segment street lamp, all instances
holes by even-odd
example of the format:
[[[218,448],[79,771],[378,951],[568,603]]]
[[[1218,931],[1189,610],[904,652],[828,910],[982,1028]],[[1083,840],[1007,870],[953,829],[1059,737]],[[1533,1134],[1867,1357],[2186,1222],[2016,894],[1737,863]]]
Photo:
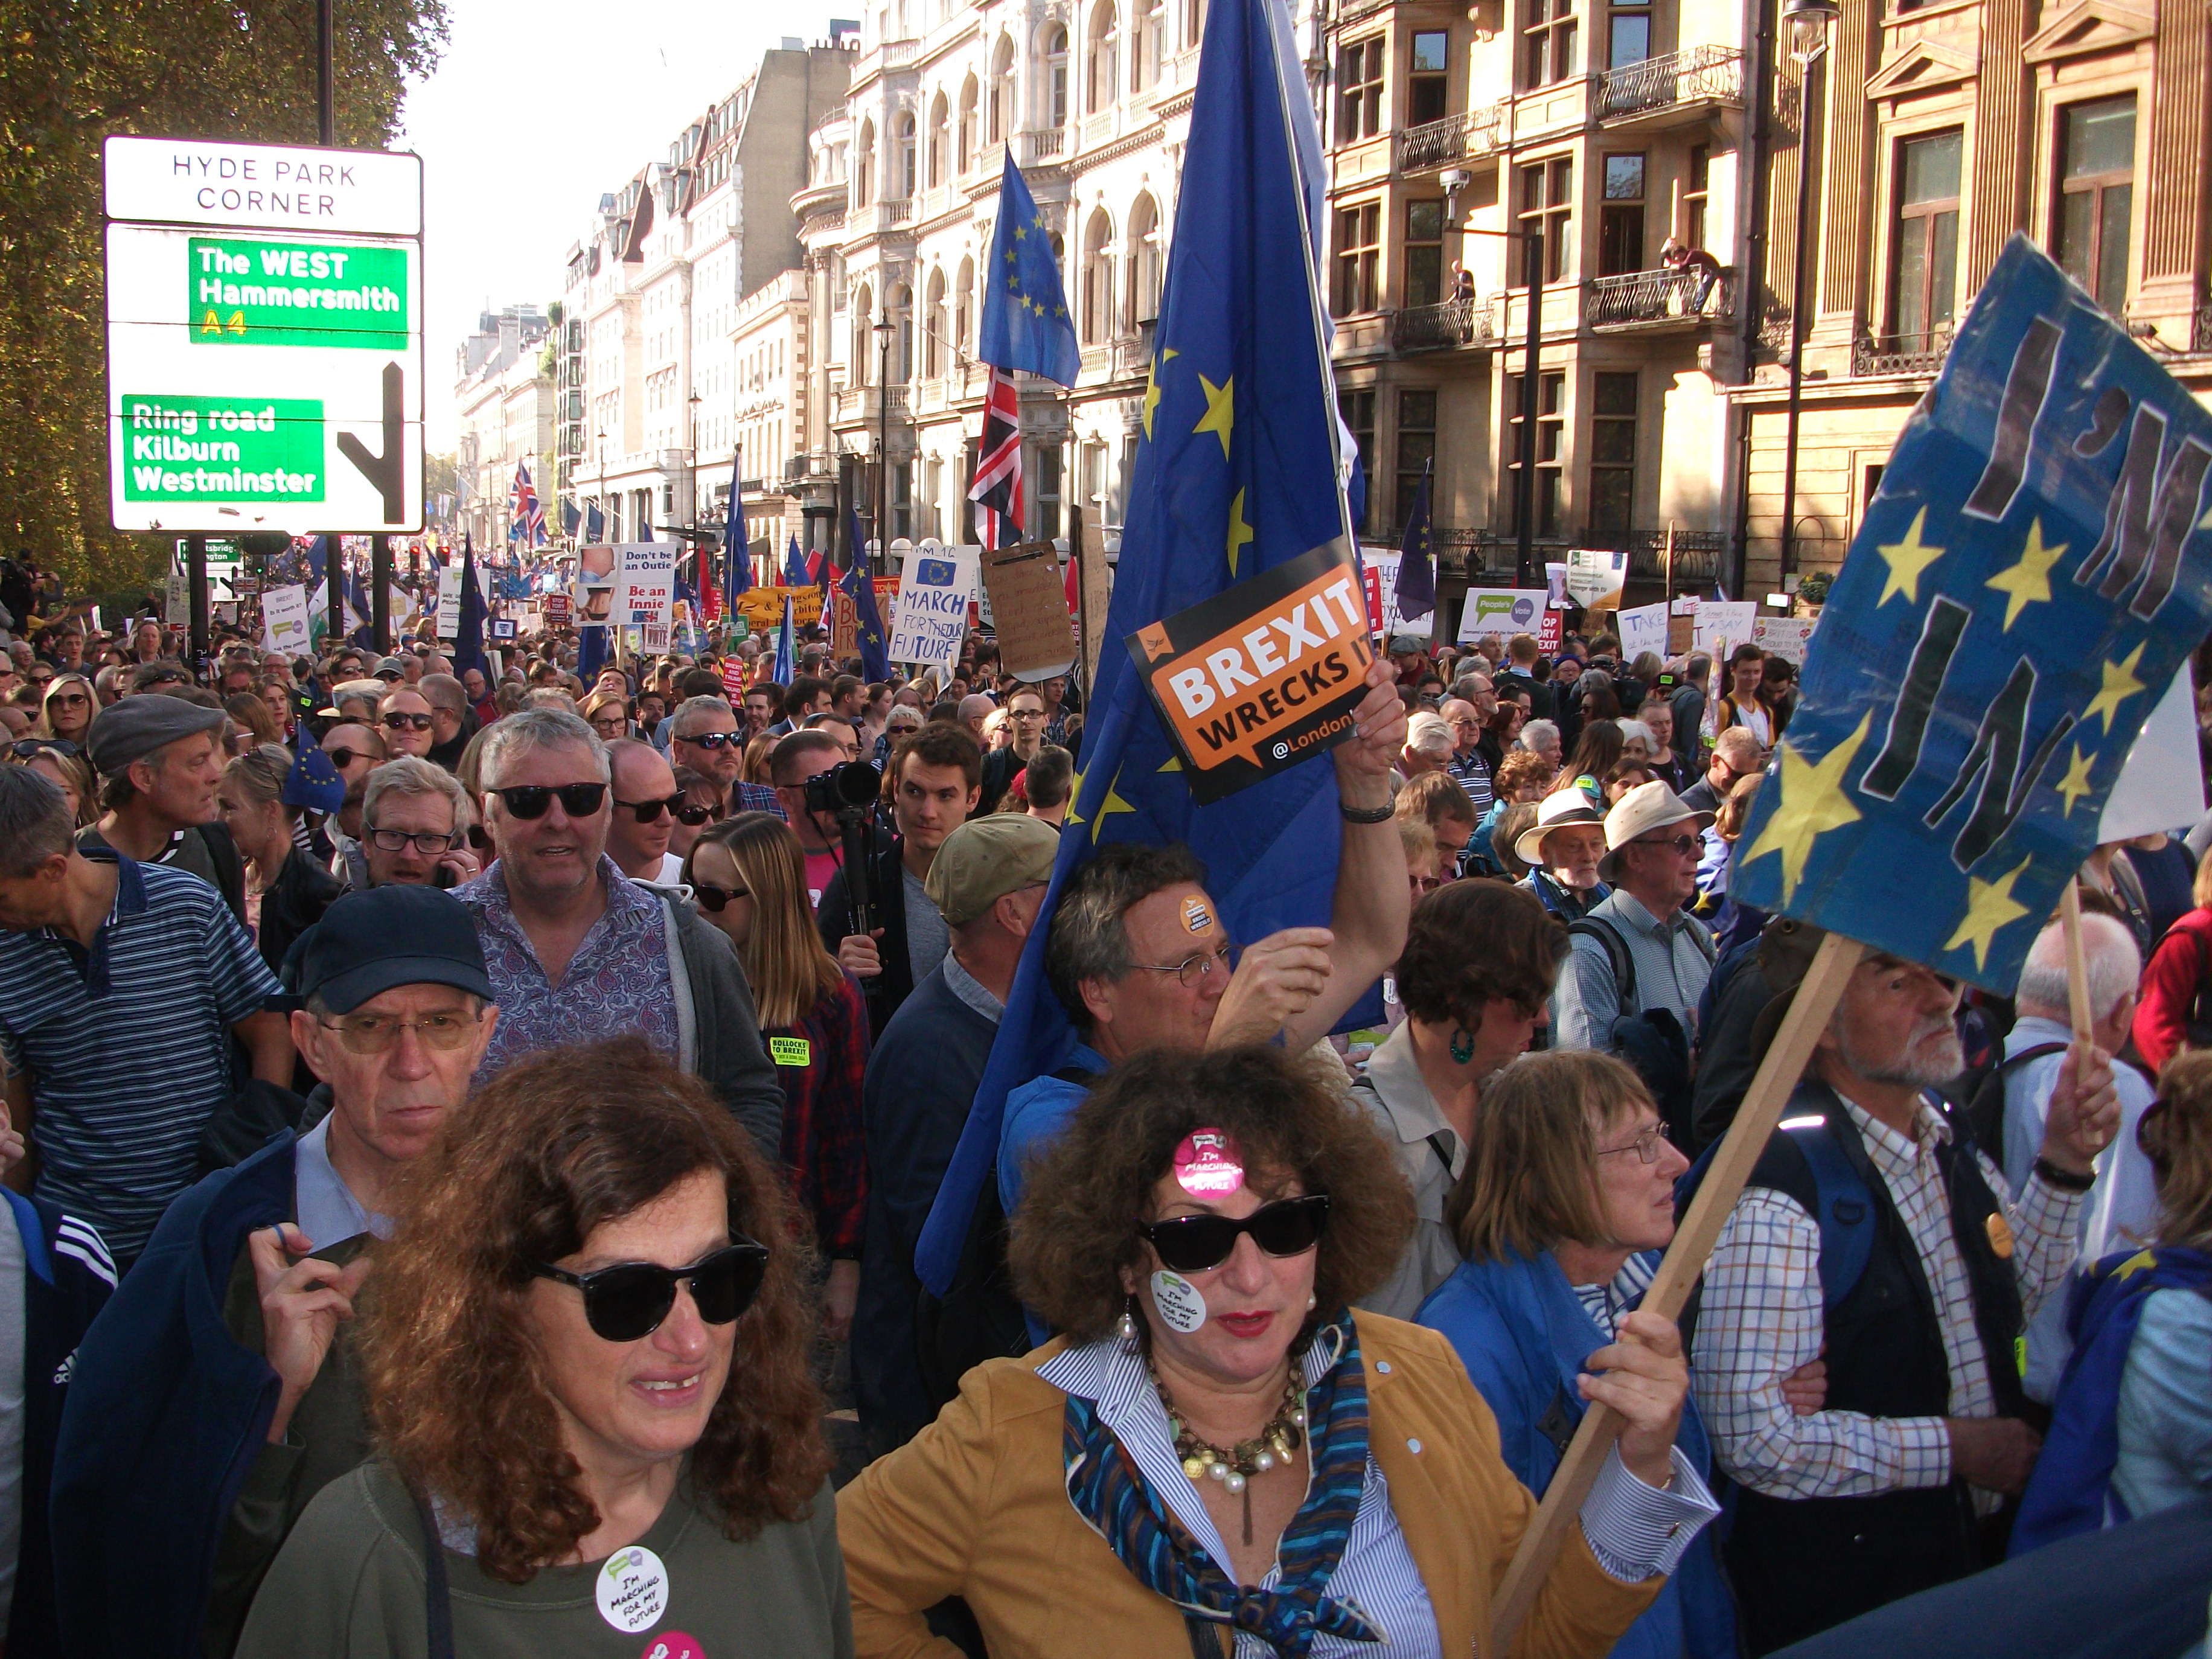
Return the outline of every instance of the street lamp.
[[[1785,576],[1793,569],[1796,547],[1795,515],[1806,313],[1811,305],[1811,241],[1812,154],[1820,100],[1816,99],[1814,69],[1821,67],[1820,90],[1824,95],[1829,29],[1840,14],[1837,0],[1786,0],[1782,15],[1790,54],[1801,67],[1796,248],[1790,326],[1790,369],[1779,568]]]
[[[878,456],[878,510],[875,526],[878,556],[871,572],[877,574],[888,574],[888,504],[889,492],[888,457],[889,356],[894,329],[886,310],[879,313],[879,320],[872,325],[879,347],[878,397],[879,426]]]

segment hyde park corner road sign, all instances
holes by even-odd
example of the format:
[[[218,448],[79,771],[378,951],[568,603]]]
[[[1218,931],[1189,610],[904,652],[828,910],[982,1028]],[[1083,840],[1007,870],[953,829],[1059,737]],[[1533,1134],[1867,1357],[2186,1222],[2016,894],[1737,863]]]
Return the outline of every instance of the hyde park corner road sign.
[[[422,166],[414,155],[117,136],[105,143],[111,519],[117,529],[179,532],[410,532],[422,526]]]

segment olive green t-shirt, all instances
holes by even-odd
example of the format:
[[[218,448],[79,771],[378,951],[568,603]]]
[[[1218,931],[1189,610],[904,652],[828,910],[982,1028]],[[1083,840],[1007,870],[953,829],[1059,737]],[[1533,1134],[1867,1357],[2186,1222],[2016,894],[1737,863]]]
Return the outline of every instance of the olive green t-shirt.
[[[853,1659],[848,1588],[836,1533],[833,1492],[826,1482],[802,1522],[767,1526],[745,1542],[730,1541],[680,1479],[666,1510],[637,1545],[660,1563],[659,1611],[648,1618],[631,1611],[623,1628],[601,1612],[600,1584],[607,1563],[544,1570],[519,1586],[488,1578],[471,1555],[445,1548],[454,1650],[462,1659]],[[428,1659],[428,1632],[422,1526],[410,1495],[385,1464],[372,1462],[327,1486],[307,1508],[262,1584],[237,1650],[239,1659]]]

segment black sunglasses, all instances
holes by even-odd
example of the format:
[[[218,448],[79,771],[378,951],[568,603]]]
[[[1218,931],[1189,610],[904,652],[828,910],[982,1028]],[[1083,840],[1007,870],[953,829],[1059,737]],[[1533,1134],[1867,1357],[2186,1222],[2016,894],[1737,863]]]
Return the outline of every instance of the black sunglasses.
[[[519,786],[490,791],[502,800],[508,813],[518,819],[532,820],[544,817],[552,799],[557,795],[564,813],[571,818],[586,818],[597,815],[607,793],[608,785],[599,782],[579,783],[559,786]]]
[[[10,753],[16,760],[27,762],[42,753],[52,752],[73,758],[81,753],[77,745],[69,740],[27,738],[15,741],[10,745]]]
[[[742,887],[726,888],[695,881],[692,884],[695,895],[704,907],[710,911],[720,914],[732,900],[750,896],[749,890]]]
[[[617,797],[615,805],[635,812],[636,821],[641,824],[651,823],[669,811],[678,810],[683,805],[684,796],[679,792],[669,797],[639,802],[626,801]]]
[[[715,810],[713,806],[684,804],[677,805],[674,809],[676,816],[680,822],[688,826],[703,825],[713,818]]]
[[[375,759],[368,750],[357,750],[341,745],[325,749],[335,767],[343,771],[357,759]]]
[[[1330,1203],[1328,1194],[1317,1194],[1271,1201],[1241,1220],[1208,1212],[1137,1224],[1138,1234],[1151,1243],[1162,1264],[1176,1272],[1188,1273],[1218,1267],[1230,1258],[1241,1235],[1249,1233],[1261,1250],[1273,1257],[1292,1257],[1316,1248],[1322,1231]]]
[[[686,1267],[669,1268],[649,1263],[622,1263],[581,1275],[549,1264],[534,1267],[532,1274],[577,1287],[582,1293],[586,1323],[596,1335],[610,1342],[632,1342],[651,1334],[672,1311],[678,1283],[688,1286],[702,1321],[712,1325],[731,1324],[753,1304],[763,1280],[769,1254],[764,1245],[741,1238]]]
[[[736,732],[715,732],[675,738],[673,740],[694,744],[712,750],[731,744],[741,744],[744,740],[743,734]]]
[[[384,714],[380,718],[382,725],[393,732],[410,727],[416,731],[429,731],[434,720],[432,714],[394,711]]]

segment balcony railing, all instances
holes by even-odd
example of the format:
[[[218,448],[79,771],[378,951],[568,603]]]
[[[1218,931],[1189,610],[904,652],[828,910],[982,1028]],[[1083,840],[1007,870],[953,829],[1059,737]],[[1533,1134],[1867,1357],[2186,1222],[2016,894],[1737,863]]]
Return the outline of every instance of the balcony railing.
[[[1400,173],[1415,173],[1492,155],[1504,147],[1510,105],[1507,101],[1408,129],[1396,134],[1395,163]]]
[[[2212,351],[2212,300],[2209,300],[2197,307],[2192,319],[2191,349],[2197,351]]]
[[[1025,135],[1032,163],[1061,155],[1065,149],[1065,128],[1054,127],[1048,129],[1033,131]]]
[[[885,225],[908,223],[914,219],[915,204],[911,197],[884,200],[880,204],[879,212],[880,222]]]
[[[1518,538],[1511,529],[1437,527],[1432,532],[1431,543],[1438,553],[1439,574],[1448,579],[1474,581],[1488,576],[1509,580],[1514,576]],[[1540,580],[1542,562],[1559,560],[1567,548],[1626,551],[1631,576],[1663,580],[1666,572],[1668,533],[1662,530],[1601,531],[1583,527],[1561,534],[1539,535],[1532,542],[1539,566],[1531,576]],[[1677,588],[1717,580],[1729,545],[1727,532],[1675,529],[1673,538],[1673,577]]]
[[[911,64],[920,57],[924,43],[921,39],[884,40],[880,47],[880,63],[886,69]]]
[[[1735,314],[1735,272],[1732,267],[1724,267],[1708,279],[1705,272],[1669,267],[1593,278],[1586,283],[1586,320],[1593,330],[1651,329],[1728,320]]]
[[[1492,307],[1469,295],[1433,305],[1401,309],[1391,315],[1391,346],[1400,354],[1494,343],[1495,330]]]
[[[876,386],[842,388],[836,395],[836,417],[839,422],[860,422],[872,423],[884,417],[884,409]],[[908,418],[908,388],[902,384],[888,388],[888,418],[902,422]]]
[[[1622,119],[1678,106],[1707,103],[1741,105],[1743,98],[1742,54],[1739,49],[1705,45],[1600,72],[1595,77],[1595,112],[1601,121]]]
[[[1940,372],[1952,341],[1952,327],[1946,323],[1929,331],[1878,337],[1862,333],[1852,341],[1851,373],[1856,377],[1906,375],[1932,376]]]

